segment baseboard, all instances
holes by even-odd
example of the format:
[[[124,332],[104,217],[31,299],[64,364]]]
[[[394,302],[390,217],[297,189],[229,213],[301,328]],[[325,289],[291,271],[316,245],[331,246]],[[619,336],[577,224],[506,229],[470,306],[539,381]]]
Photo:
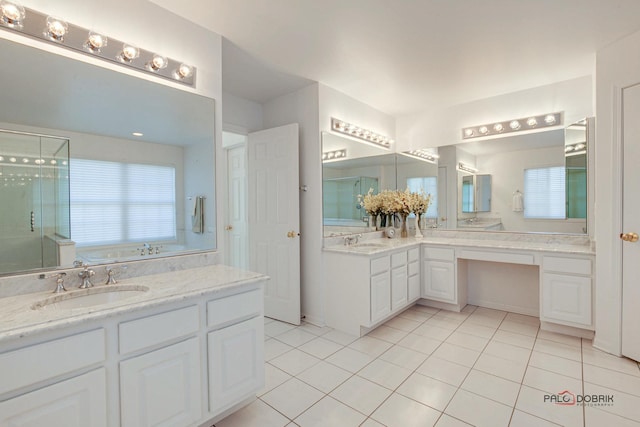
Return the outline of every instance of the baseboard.
[[[457,304],[446,303],[432,300],[424,299],[419,299],[416,304],[420,305],[440,309],[457,312],[461,312],[465,305],[461,306]]]
[[[594,331],[585,329],[551,323],[549,322],[542,321],[540,326],[541,330],[549,331],[581,338],[589,339],[593,339],[595,335]]]

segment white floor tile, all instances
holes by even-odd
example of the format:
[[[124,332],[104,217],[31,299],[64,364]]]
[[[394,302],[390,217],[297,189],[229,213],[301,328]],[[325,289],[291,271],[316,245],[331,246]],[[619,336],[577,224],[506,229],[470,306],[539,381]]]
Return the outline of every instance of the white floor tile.
[[[515,410],[512,416],[510,427],[557,427],[560,425],[543,419],[518,410]]]
[[[366,419],[366,416],[350,408],[330,397],[326,396],[294,420],[301,427],[323,427],[328,426],[357,427]]]
[[[299,330],[300,329],[313,334],[317,336],[321,336],[333,330],[334,329],[324,326],[326,327],[320,327],[306,322],[299,326]]]
[[[520,347],[513,345],[492,340],[487,346],[484,351],[485,354],[489,354],[506,359],[514,361],[523,363],[527,363],[531,354],[531,350]]]
[[[636,420],[640,420],[640,399],[636,396],[625,393],[605,387],[593,384],[585,381],[584,384],[585,395],[598,395],[613,396],[614,401],[612,405],[597,406],[596,409],[602,410],[629,419]]]
[[[427,359],[427,355],[408,348],[397,345],[392,347],[380,356],[379,359],[386,361],[407,369],[414,370],[419,366]]]
[[[297,349],[294,349],[286,353],[271,360],[270,363],[280,369],[294,376],[302,372],[320,361],[320,359],[314,357]]]
[[[447,407],[445,413],[449,415],[478,427],[495,427],[508,426],[512,412],[512,408],[508,406],[469,392],[465,390],[459,389]]]
[[[386,324],[384,325],[405,331],[410,333],[414,329],[418,327],[422,322],[404,318],[400,317],[396,317],[384,323]]]
[[[458,322],[459,324],[465,321],[469,316],[473,312],[465,312],[464,310],[461,312],[457,312],[445,310],[441,310],[433,316],[436,318],[440,318],[454,320]]]
[[[296,328],[285,332],[274,337],[275,339],[293,347],[297,347],[316,338],[317,336],[303,330],[299,328]]]
[[[452,331],[456,330],[462,322],[458,320],[454,319],[438,317],[434,316],[430,318],[423,323],[426,325],[435,326]]]
[[[470,368],[441,359],[434,357],[430,357],[415,371],[419,373],[444,382],[457,387],[461,385],[470,370]]]
[[[441,345],[442,342],[434,339],[410,333],[398,343],[398,345],[429,355],[435,351],[437,347]]]
[[[521,411],[555,423],[567,427],[583,427],[583,408],[579,406],[563,406],[544,401],[544,396],[548,393],[522,385],[515,408]]]
[[[609,369],[635,376],[640,376],[640,370],[637,363],[629,359],[609,354],[594,348],[589,345],[583,347],[582,356],[583,354],[583,362],[587,364],[599,366],[603,368]]]
[[[517,321],[509,320],[504,320],[499,327],[500,330],[504,330],[510,332],[517,333],[521,334],[535,337],[538,333],[539,325],[531,323],[525,323]]]
[[[265,335],[272,337],[276,336],[290,330],[292,330],[296,327],[293,325],[275,320],[265,325]]]
[[[463,347],[477,351],[483,351],[483,350],[489,341],[489,338],[474,336],[476,335],[472,335],[458,331],[454,331],[446,340],[445,342]]]
[[[539,339],[543,339],[577,347],[581,347],[581,338],[566,335],[549,331],[540,330],[537,337]]]
[[[324,394],[314,388],[295,378],[292,378],[278,387],[262,396],[261,399],[275,409],[289,418],[294,419],[322,398]]]
[[[271,363],[265,363],[265,385],[261,391],[256,395],[261,396],[271,390],[280,385],[291,378],[292,376],[270,364]]]
[[[521,383],[523,377],[527,366],[526,362],[516,362],[491,355],[483,353],[479,358],[473,368],[514,382]]]
[[[328,393],[350,377],[352,376],[352,373],[326,362],[323,361],[313,366],[295,377],[314,387],[326,393]]]
[[[216,423],[215,427],[283,427],[291,422],[287,418],[265,403],[261,400],[257,398],[254,402]]]
[[[350,372],[355,373],[375,359],[365,354],[347,347],[345,347],[324,360]]]
[[[585,407],[585,427],[601,427],[605,426],[616,427],[640,427],[640,420],[633,420],[621,417],[617,415],[592,407]]]
[[[499,317],[492,316],[480,314],[476,311],[467,318],[466,322],[472,323],[493,328],[497,328],[500,324],[504,317],[504,313]]]
[[[507,313],[504,320],[510,321],[511,322],[515,322],[531,324],[537,326],[539,326],[540,322],[538,317],[531,316],[514,313]]]
[[[293,349],[294,348],[277,340],[272,338],[270,338],[265,341],[265,360],[269,361],[276,357],[277,357]]]
[[[370,417],[388,427],[427,427],[435,425],[440,416],[440,412],[400,395],[393,393]]]
[[[524,335],[499,329],[495,334],[492,339],[496,341],[505,343],[521,347],[528,349],[532,349],[534,345],[536,337],[532,336]]]
[[[360,427],[386,427],[369,417],[364,423],[362,423]]]
[[[431,313],[417,310],[409,309],[399,314],[399,317],[405,318],[411,320],[422,322],[433,316],[434,313]]]
[[[388,389],[358,376],[353,376],[346,381],[329,394],[348,406],[353,408],[366,415],[370,415],[392,392]]]
[[[541,369],[529,365],[523,380],[523,384],[552,394],[561,392],[567,390],[576,395],[582,394],[582,381],[574,378]]]
[[[533,351],[528,365],[532,366],[559,374],[582,380],[582,370],[583,368],[581,363],[576,361],[544,353]]]
[[[593,365],[585,364],[583,368],[584,381],[602,386],[640,397],[640,377],[635,376],[599,367]]]
[[[477,351],[454,345],[448,343],[444,343],[433,352],[432,356],[447,360],[454,363],[469,367],[473,366],[481,353]]]
[[[377,359],[372,362],[356,374],[362,377],[391,390],[395,390],[411,373],[412,371],[383,360]]]
[[[436,427],[467,427],[471,426],[471,425],[462,421],[452,417],[446,414],[442,414],[436,425]]]
[[[442,341],[446,340],[452,333],[452,329],[447,329],[425,323],[416,328],[412,333]]]
[[[392,343],[368,336],[364,336],[350,344],[348,347],[361,352],[375,358],[379,356],[387,350],[393,345]]]
[[[519,383],[513,382],[478,370],[472,369],[461,386],[462,389],[466,390],[509,406],[514,407],[520,387]]]
[[[336,330],[332,330],[322,335],[322,338],[330,340],[342,345],[347,345],[358,339],[358,337]]]
[[[534,351],[537,351],[581,362],[582,359],[581,350],[579,347],[574,346],[555,342],[542,339],[537,339],[534,347]]]
[[[298,347],[298,349],[303,351],[311,355],[320,359],[324,359],[334,353],[343,348],[342,345],[326,339],[322,337],[318,337]]]
[[[414,373],[397,389],[397,393],[410,398],[440,411],[443,411],[457,390],[457,388],[453,386],[435,379],[428,377],[418,373]]]
[[[474,323],[464,322],[457,330],[457,331],[481,337],[487,338],[491,338],[496,332],[496,328],[492,327],[488,327],[483,325],[479,325]]]
[[[396,343],[406,336],[408,332],[393,328],[385,325],[381,325],[369,333],[367,336],[379,339],[388,342],[392,343]]]
[[[417,304],[410,308],[410,310],[414,311],[418,311],[426,314],[433,315],[434,315],[440,312],[441,310],[439,309],[423,305]]]
[[[509,312],[489,308],[481,307],[477,307],[471,315],[472,316],[481,316],[503,320],[508,313]]]

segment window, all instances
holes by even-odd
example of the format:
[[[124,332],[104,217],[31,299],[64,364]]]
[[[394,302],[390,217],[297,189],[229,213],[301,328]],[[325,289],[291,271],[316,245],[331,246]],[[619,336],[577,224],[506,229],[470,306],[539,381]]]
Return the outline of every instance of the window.
[[[425,194],[431,194],[431,203],[426,213],[427,218],[438,218],[437,177],[416,177],[407,179],[407,188],[412,192],[418,192],[424,191]]]
[[[71,159],[70,187],[71,221],[72,226],[71,237],[78,246],[104,245],[148,241],[176,240],[175,168],[171,166],[164,166],[77,159]]]
[[[525,169],[524,174],[524,218],[547,219],[566,219],[565,191],[565,170],[564,166],[553,167]]]

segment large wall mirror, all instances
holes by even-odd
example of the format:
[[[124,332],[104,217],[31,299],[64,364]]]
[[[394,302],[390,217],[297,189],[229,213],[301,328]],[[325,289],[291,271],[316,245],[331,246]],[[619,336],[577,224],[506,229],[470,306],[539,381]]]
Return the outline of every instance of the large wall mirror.
[[[0,40],[0,54],[9,61],[0,71],[3,88],[0,94],[0,178],[0,275],[61,266],[66,268],[76,259],[92,264],[167,256],[193,251],[212,250],[216,247],[214,176],[214,100],[6,40]]]

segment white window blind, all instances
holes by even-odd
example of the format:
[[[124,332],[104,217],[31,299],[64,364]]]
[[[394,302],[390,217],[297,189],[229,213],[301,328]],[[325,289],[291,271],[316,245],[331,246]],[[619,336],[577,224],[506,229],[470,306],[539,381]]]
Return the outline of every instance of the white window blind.
[[[70,187],[71,237],[78,246],[86,246],[148,241],[176,240],[175,167],[78,159],[71,159]]]
[[[437,177],[416,177],[407,179],[407,187],[410,191],[419,193],[423,190],[425,194],[431,194],[431,203],[426,213],[427,218],[438,218],[437,186]]]
[[[554,167],[525,169],[524,174],[524,218],[549,219],[566,219],[565,190],[565,168],[562,166]]]

